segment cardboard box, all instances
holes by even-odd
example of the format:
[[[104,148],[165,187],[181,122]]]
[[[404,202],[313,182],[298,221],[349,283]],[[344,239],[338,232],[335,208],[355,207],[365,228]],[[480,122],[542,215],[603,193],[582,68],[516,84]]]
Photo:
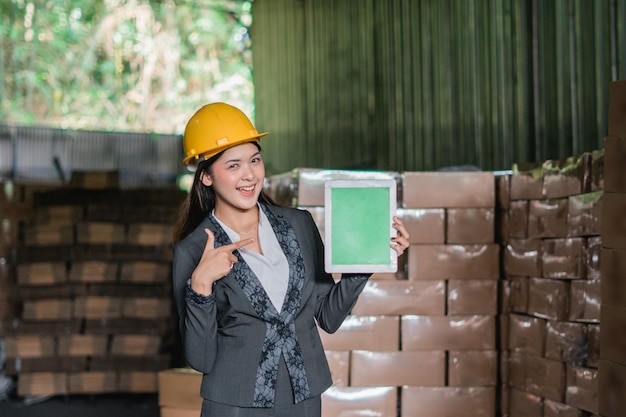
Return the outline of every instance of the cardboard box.
[[[427,417],[458,416],[466,416],[470,409],[472,417],[491,417],[495,416],[496,394],[496,387],[416,387],[404,386],[401,393],[402,403],[400,417],[410,417],[414,416]],[[395,414],[384,414],[391,416]]]
[[[446,373],[446,355],[444,351],[436,351],[420,352],[416,351],[388,352],[380,352],[356,350],[352,352],[350,371],[350,385],[358,387],[393,386],[444,386]]]
[[[581,194],[587,191],[589,187],[591,164],[591,153],[584,153],[576,156],[572,156],[562,160],[546,160],[543,164],[543,194],[548,199],[560,198],[575,195]]]
[[[414,209],[400,208],[397,210],[398,216],[405,226],[410,237],[408,243],[415,244],[441,244],[445,243],[445,209],[441,208],[421,209]]]
[[[108,348],[108,337],[103,335],[72,334],[74,335],[61,335],[57,336],[58,340],[58,354],[62,356],[103,356],[107,354]]]
[[[586,240],[583,238],[568,238],[564,239],[542,239],[542,253],[541,257],[543,278],[562,279],[576,279],[585,278],[586,272],[586,267],[584,263],[586,248]]]
[[[21,397],[30,396],[28,397],[49,396],[60,395],[69,393],[67,374],[65,373],[37,372],[32,373],[21,373],[17,384],[17,395]]]
[[[494,280],[462,280],[452,279],[448,281],[447,294],[447,315],[496,315],[498,311],[498,281]]]
[[[70,225],[45,225],[33,224],[24,226],[24,233],[23,238],[26,245],[34,246],[51,245],[68,245],[74,243],[74,227]]]
[[[601,287],[601,299],[603,305],[611,305],[621,307],[626,307],[626,281],[622,278],[626,276],[626,250],[602,248],[601,253],[601,264],[600,262],[602,280]]]
[[[566,394],[565,403],[571,406],[593,413],[599,413],[598,402],[599,393],[598,388],[598,370],[596,369],[569,365],[566,367],[567,379]]]
[[[513,351],[515,350],[520,351],[537,356],[543,356],[545,343],[546,331],[546,320],[535,317],[530,317],[525,315],[515,314],[511,314],[509,317],[508,335],[509,333],[508,343],[509,349]]]
[[[198,416],[202,406],[202,398],[200,394],[200,390],[202,379],[202,374],[190,368],[173,368],[158,372],[158,403],[161,408],[196,410],[198,411]]]
[[[69,278],[71,282],[90,282],[94,283],[101,282],[114,282],[117,280],[118,270],[118,262],[90,261],[84,261],[82,262],[72,262],[70,267]]]
[[[573,321],[591,323],[599,323],[600,319],[601,291],[602,282],[599,278],[595,280],[579,280],[571,281],[570,286],[570,291],[569,320]]]
[[[127,371],[118,372],[119,382],[119,391],[126,393],[156,393],[158,390],[158,375],[156,371],[137,371],[133,372]]]
[[[560,198],[562,199],[538,200],[533,200],[529,201],[528,227],[528,238],[545,238],[549,237],[558,238],[564,238],[568,236],[568,198]]]
[[[338,387],[343,387],[348,386],[349,382],[350,366],[350,351],[337,351],[325,350],[325,353],[331,373],[331,375],[333,382],[333,386]]]
[[[110,348],[111,354],[116,355],[139,356],[145,356],[156,355],[159,353],[161,346],[161,339],[159,336],[145,335],[113,335]]]
[[[446,243],[451,244],[472,244],[491,243],[495,242],[495,208],[450,208],[446,210],[447,214],[446,219]]]
[[[84,222],[76,225],[76,235],[77,243],[100,244],[104,244],[125,243],[126,239],[126,233],[125,226],[122,224],[107,222]]]
[[[43,299],[41,300],[24,301],[21,318],[25,320],[55,320],[72,319],[72,301],[68,299]]]
[[[494,350],[474,351],[453,351],[448,352],[448,376],[447,380],[449,386],[463,386],[467,387],[486,386],[496,386],[498,381],[498,361],[499,359],[498,352]]]
[[[67,282],[67,267],[65,262],[35,262],[31,263],[19,264],[16,267],[17,282],[21,285],[49,285],[63,283]]]
[[[550,399],[556,401],[563,402],[565,390],[565,366],[563,362],[525,354],[519,351],[511,353],[510,362],[510,382],[512,386],[534,395]]]
[[[543,412],[543,398],[539,396],[531,394],[515,388],[508,389],[510,402],[509,415],[513,417],[527,417],[542,416]]]
[[[78,296],[74,302],[74,317],[78,318],[95,319],[108,319],[121,318],[122,314],[122,301],[120,297],[94,296]]]
[[[495,350],[495,328],[496,320],[494,316],[475,315],[471,316],[418,316],[406,315],[401,317],[402,350],[406,351],[469,350]]]
[[[392,315],[414,314],[433,315],[445,315],[446,301],[446,284],[444,280],[409,281],[405,280],[375,281],[369,280],[352,310],[351,314],[359,316]]]
[[[323,393],[321,398],[322,416],[356,416],[360,415],[367,416],[393,416],[397,415],[397,407],[398,397],[397,388],[393,387],[331,387]]]
[[[602,224],[602,237],[604,247],[615,249],[626,249],[626,193],[604,193],[603,197]]]
[[[600,360],[598,371],[598,406],[599,414],[605,417],[623,417],[624,413],[624,398],[626,398],[626,366],[605,360]]]
[[[54,336],[30,335],[18,335],[16,336],[8,336],[4,339],[5,345],[5,354],[7,358],[24,358],[47,357],[51,357],[55,356],[57,351],[56,344],[56,340]]]
[[[164,319],[170,317],[171,313],[171,307],[172,299],[169,297],[128,297],[122,299],[122,317],[127,318],[150,319]]]
[[[579,323],[548,321],[546,325],[545,342],[545,358],[552,359],[572,364],[583,364],[587,359],[587,329],[586,325]]]
[[[152,245],[156,246],[161,245],[168,245],[173,242],[174,226],[169,224],[149,223],[132,223],[128,225],[128,243],[140,245]]]
[[[500,274],[499,257],[500,246],[496,244],[481,244],[477,245],[409,245],[407,262],[408,266],[408,280],[470,279],[498,279]]]
[[[513,173],[510,179],[510,200],[523,200],[540,199],[544,198],[543,191],[543,166],[534,164],[527,166],[521,166],[517,164],[513,164]]]
[[[68,374],[68,393],[75,394],[99,394],[119,392],[117,381],[117,376],[115,372],[112,371],[108,372],[81,372]]]
[[[542,247],[540,239],[510,239],[504,248],[503,261],[506,276],[528,276],[538,277],[542,276],[541,267],[542,263],[541,261]]]
[[[604,192],[602,191],[594,192],[568,197],[568,236],[572,237],[577,236],[589,236],[600,235],[602,231],[602,204]]]
[[[403,172],[401,176],[402,186],[402,202],[401,207],[408,208],[495,208],[495,178],[493,172]]]
[[[529,292],[528,313],[537,317],[563,321],[567,320],[568,314],[570,283],[566,281],[550,279],[536,278],[529,278]]]
[[[348,316],[341,326],[335,333],[329,334],[320,329],[319,332],[325,349],[338,351],[349,350],[390,351],[395,351],[399,350],[400,342],[400,318],[397,316]]]
[[[614,193],[626,193],[626,170],[623,169],[626,165],[626,132],[622,137],[610,136],[604,138],[604,151],[603,155],[604,163],[604,191]]]
[[[170,278],[170,265],[165,263],[144,261],[131,261],[127,262],[122,262],[120,272],[120,282],[125,283],[168,283]]]

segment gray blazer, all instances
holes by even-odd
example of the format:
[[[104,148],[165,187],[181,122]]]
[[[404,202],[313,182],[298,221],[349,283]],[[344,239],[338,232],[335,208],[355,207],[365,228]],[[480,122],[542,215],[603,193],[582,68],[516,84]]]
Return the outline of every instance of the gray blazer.
[[[205,228],[211,229],[215,235],[215,246],[231,243],[227,235],[210,215],[191,233],[174,246],[173,277],[173,292],[180,319],[179,325],[186,359],[191,367],[203,373],[201,394],[205,399],[242,407],[267,407],[273,405],[273,388],[279,359],[283,357],[288,366],[296,402],[319,395],[332,384],[331,376],[317,326],[332,334],[338,329],[356,302],[368,279],[368,274],[344,274],[337,284],[324,269],[324,247],[317,228],[310,213],[300,209],[261,205],[286,255],[290,268],[289,286],[281,314],[274,308],[259,281],[238,252],[234,252],[239,260],[229,274],[215,283],[213,293],[207,297],[196,293],[188,286],[188,280],[199,261],[207,240]]]

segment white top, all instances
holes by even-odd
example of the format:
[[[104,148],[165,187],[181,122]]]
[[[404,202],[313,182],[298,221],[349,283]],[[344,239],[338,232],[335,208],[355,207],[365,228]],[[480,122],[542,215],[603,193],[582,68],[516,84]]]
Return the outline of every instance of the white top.
[[[262,254],[248,249],[244,247],[239,249],[243,258],[258,278],[275,308],[280,313],[288,287],[289,277],[289,267],[287,259],[263,210],[259,206],[259,231],[258,229],[259,243]],[[216,217],[212,212],[213,216],[226,232],[233,243],[241,240],[240,236]]]

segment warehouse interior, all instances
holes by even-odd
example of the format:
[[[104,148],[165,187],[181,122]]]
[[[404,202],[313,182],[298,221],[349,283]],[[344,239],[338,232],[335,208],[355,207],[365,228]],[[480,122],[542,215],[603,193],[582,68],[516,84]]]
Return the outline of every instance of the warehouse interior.
[[[322,416],[439,417],[623,417],[626,406],[626,285],[626,36],[626,1],[616,0],[593,6],[580,2],[555,1],[554,9],[536,2],[506,2],[492,7],[485,1],[366,1],[359,9],[332,1],[255,0],[254,5],[255,125],[271,133],[261,141],[268,166],[265,188],[276,203],[309,211],[325,237],[325,182],[338,179],[393,179],[397,192],[397,213],[411,234],[410,249],[399,259],[397,273],[374,273],[341,329],[332,335],[320,331],[334,383],[322,396]],[[88,131],[6,124],[0,125],[0,414],[15,417],[97,416],[199,417],[201,374],[189,368],[182,356],[171,285],[172,239],[175,219],[185,196],[181,135]],[[478,25],[475,34],[491,30],[490,47],[463,55],[463,29],[445,38],[452,15],[460,22],[464,11]],[[571,24],[566,38],[537,28],[561,27],[554,22]],[[582,53],[608,39],[604,53],[593,50],[595,65]],[[482,59],[492,66],[464,68],[462,64]],[[594,11],[595,25],[586,28],[582,15]],[[480,39],[470,36],[464,41],[478,45]],[[611,31],[600,30],[605,17]],[[289,38],[276,28],[294,33]]]

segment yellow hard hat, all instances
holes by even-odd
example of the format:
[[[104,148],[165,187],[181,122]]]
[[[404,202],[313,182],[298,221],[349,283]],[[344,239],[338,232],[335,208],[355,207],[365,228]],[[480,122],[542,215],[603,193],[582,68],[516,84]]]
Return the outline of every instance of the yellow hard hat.
[[[221,102],[217,102],[205,105],[196,111],[187,123],[184,133],[183,142],[185,156],[182,162],[188,166],[196,165],[200,158],[207,159],[233,146],[246,142],[259,141],[261,137],[270,132],[259,133],[245,114],[239,109],[231,105]]]

